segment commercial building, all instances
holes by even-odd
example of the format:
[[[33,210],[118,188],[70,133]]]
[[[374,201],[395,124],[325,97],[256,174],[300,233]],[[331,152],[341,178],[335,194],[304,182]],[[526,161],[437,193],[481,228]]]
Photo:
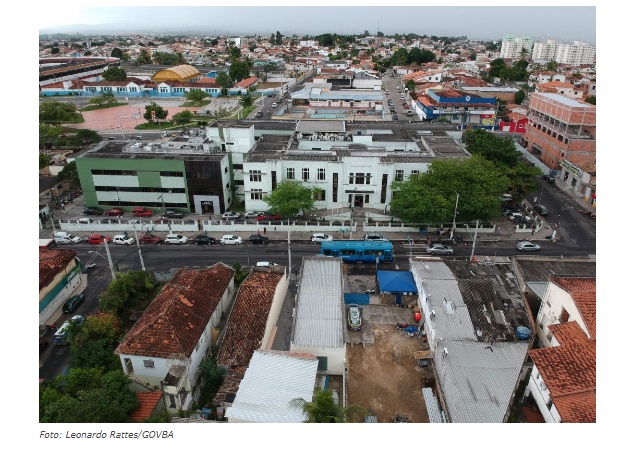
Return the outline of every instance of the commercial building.
[[[540,156],[543,163],[551,169],[558,169],[561,161],[566,160],[578,166],[585,165],[594,165],[596,160],[596,107],[555,93],[531,93],[530,98],[528,119],[529,124],[524,138],[527,150],[531,153]]]
[[[428,89],[425,93],[413,101],[413,109],[422,121],[434,121],[439,120],[458,125],[459,127],[493,129],[497,123],[496,115],[497,111],[497,99],[494,95],[489,97],[479,96],[471,92],[465,92],[452,89],[437,91]],[[475,91],[481,93],[481,89],[477,87]]]

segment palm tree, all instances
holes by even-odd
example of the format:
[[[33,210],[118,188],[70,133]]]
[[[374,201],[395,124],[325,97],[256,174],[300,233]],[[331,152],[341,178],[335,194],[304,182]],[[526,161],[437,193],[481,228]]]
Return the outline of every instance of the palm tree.
[[[362,419],[366,414],[365,408],[358,405],[351,405],[347,407],[343,407],[336,403],[334,399],[331,391],[317,389],[314,394],[313,401],[309,402],[301,398],[294,399],[290,401],[290,406],[298,410],[302,411],[306,418],[305,423],[343,423],[352,419],[356,422],[360,418]]]

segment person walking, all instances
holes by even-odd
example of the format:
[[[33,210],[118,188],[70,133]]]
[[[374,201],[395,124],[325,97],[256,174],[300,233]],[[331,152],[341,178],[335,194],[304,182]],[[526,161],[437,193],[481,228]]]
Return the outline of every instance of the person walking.
[[[267,233],[266,227],[264,227],[263,230],[264,235],[268,234]]]

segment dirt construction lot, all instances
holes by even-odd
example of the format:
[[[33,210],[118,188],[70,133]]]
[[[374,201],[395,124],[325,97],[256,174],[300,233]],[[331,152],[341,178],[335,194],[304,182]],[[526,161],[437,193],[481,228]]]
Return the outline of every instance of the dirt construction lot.
[[[347,364],[348,368],[347,387],[347,403],[363,405],[376,415],[379,423],[394,422],[397,417],[407,422],[430,422],[421,390],[422,387],[431,387],[435,392],[435,386],[431,368],[417,367],[413,352],[425,349],[419,337],[409,337],[402,330],[398,330],[394,324],[371,324],[366,328],[371,329],[374,339],[373,345],[354,344],[347,349]]]

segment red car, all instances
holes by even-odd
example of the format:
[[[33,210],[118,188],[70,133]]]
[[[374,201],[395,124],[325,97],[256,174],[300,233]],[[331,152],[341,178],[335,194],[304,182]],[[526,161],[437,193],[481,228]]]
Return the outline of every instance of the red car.
[[[149,209],[142,207],[135,207],[132,212],[132,215],[138,217],[152,217],[153,213],[153,211]]]
[[[104,242],[108,242],[112,239],[111,238],[103,235],[98,234],[94,234],[89,237],[87,241],[90,244],[100,244]]]
[[[279,220],[280,218],[281,217],[277,214],[272,214],[274,215],[268,214],[264,214],[266,215],[260,215],[256,217],[256,219],[258,222],[262,221],[266,221]]]
[[[139,238],[139,242],[143,244],[147,243],[158,244],[162,243],[164,239],[158,236],[154,235],[147,234],[149,235],[141,235]]]
[[[125,213],[124,212],[122,209],[118,208],[114,208],[107,210],[104,214],[104,215],[109,216],[121,216]]]

